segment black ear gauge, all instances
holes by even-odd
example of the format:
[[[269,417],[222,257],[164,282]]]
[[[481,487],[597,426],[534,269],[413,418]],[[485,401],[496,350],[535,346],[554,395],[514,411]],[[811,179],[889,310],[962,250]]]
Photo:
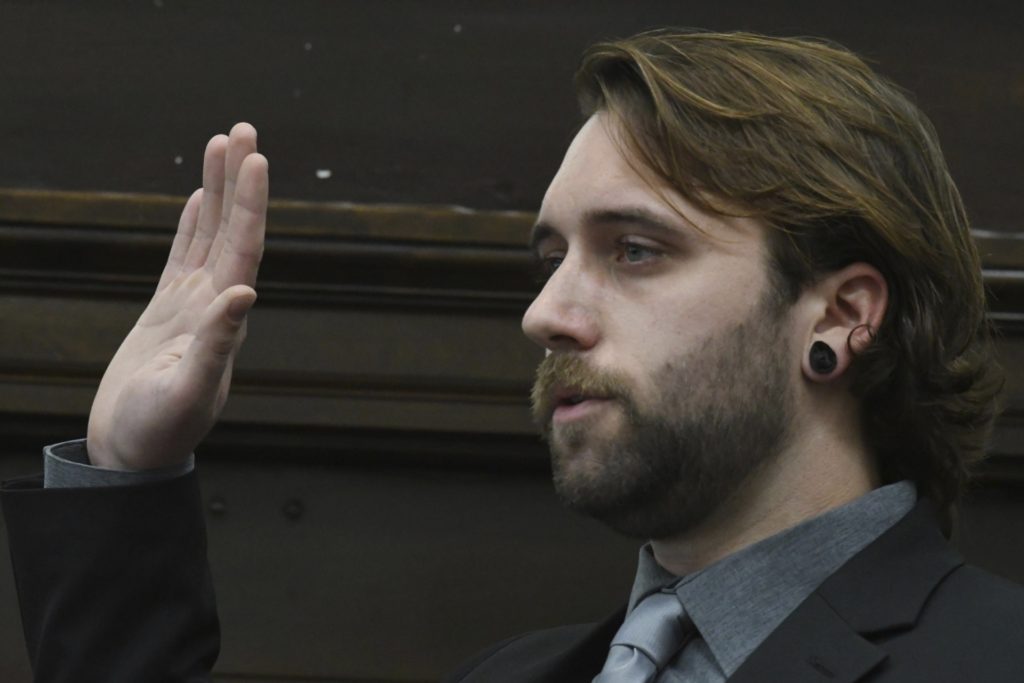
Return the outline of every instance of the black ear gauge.
[[[821,341],[817,341],[812,344],[809,355],[810,367],[816,374],[827,375],[834,371],[837,365],[837,357],[833,349],[827,344]]]

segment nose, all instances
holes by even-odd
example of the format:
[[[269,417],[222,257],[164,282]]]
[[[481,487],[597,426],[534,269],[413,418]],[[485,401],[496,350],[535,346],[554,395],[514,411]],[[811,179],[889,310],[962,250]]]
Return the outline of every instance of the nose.
[[[523,316],[522,325],[523,333],[535,343],[550,351],[583,351],[591,348],[597,343],[599,336],[596,314],[591,298],[586,295],[587,287],[580,271],[567,259],[551,276]]]

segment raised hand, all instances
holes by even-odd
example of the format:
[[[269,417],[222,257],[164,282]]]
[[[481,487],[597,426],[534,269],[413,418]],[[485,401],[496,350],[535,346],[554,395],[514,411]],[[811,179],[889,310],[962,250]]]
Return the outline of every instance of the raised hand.
[[[183,462],[215,423],[228,397],[234,358],[246,334],[245,316],[256,300],[254,286],[263,250],[268,190],[268,161],[256,151],[256,131],[250,124],[240,123],[233,127],[229,136],[217,135],[208,142],[204,158],[203,187],[190,197],[183,210],[171,251],[153,298],[113,358],[102,379],[90,413],[86,446],[93,465],[121,469],[150,469]]]

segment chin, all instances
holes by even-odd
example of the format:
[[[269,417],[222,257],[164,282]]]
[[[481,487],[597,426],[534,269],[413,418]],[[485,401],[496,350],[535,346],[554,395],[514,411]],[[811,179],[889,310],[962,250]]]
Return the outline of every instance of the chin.
[[[552,442],[552,471],[554,488],[559,499],[566,508],[601,522],[613,530],[626,536],[645,540],[679,534],[697,524],[712,511],[707,509],[696,510],[691,503],[698,502],[679,489],[678,481],[672,477],[659,477],[640,482],[623,471],[615,451],[591,446],[571,449],[561,448],[559,442]]]
[[[551,462],[554,488],[562,504],[569,509],[601,522],[613,530],[628,537],[646,540],[680,536],[698,527],[713,516],[741,482],[742,478],[707,476],[721,472],[694,466],[693,455],[676,451],[677,458],[669,460],[614,447],[607,441],[591,440],[583,444],[570,444],[557,437],[551,442]]]
[[[561,479],[555,477],[555,488],[560,499],[567,508],[596,520],[618,533],[630,538],[645,540],[670,538],[683,535],[700,526],[715,513],[719,502],[709,499],[697,499],[681,494],[657,497],[627,491],[597,490],[591,487],[581,486],[579,481],[569,477]]]

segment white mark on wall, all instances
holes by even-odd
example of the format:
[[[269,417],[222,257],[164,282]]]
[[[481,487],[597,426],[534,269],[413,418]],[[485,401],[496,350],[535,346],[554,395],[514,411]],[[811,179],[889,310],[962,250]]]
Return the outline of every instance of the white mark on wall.
[[[316,169],[316,178],[323,180],[331,178],[333,172],[329,169]]]
[[[453,27],[453,32],[457,34],[461,33],[463,29],[463,28],[462,24],[455,24]]]
[[[313,44],[310,42],[305,42],[304,47],[305,52],[310,52],[313,48]]]
[[[182,165],[183,161],[183,157],[180,155],[178,155],[174,157],[174,164],[179,166]]]

